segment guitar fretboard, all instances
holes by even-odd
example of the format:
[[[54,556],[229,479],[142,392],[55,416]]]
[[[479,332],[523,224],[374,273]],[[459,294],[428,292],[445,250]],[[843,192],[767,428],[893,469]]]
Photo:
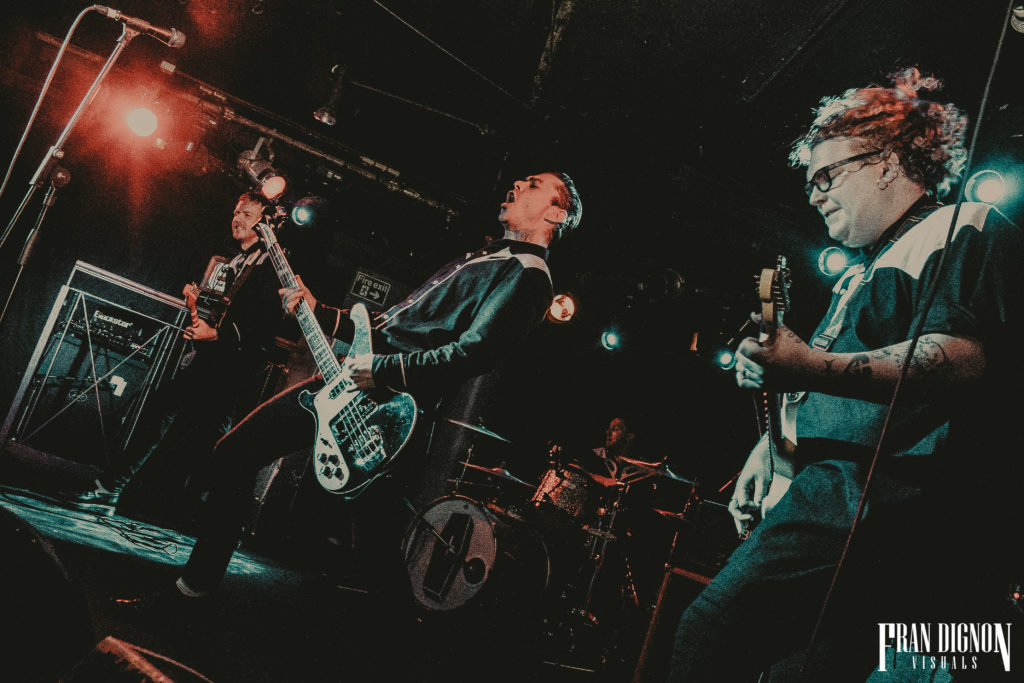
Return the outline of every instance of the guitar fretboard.
[[[303,298],[295,308],[295,315],[303,334],[325,383],[329,384],[341,374],[342,368],[334,354],[330,343],[320,327],[308,302]],[[282,285],[289,288],[298,287],[298,282],[280,246],[269,227],[259,223],[255,228],[264,240],[271,261]]]

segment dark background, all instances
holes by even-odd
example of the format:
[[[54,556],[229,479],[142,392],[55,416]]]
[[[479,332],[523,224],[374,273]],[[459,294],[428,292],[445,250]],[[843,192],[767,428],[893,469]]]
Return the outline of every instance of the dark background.
[[[201,273],[211,253],[226,253],[231,208],[244,185],[235,160],[270,129],[275,166],[291,180],[285,203],[313,194],[327,202],[315,226],[283,231],[296,267],[319,297],[340,303],[358,267],[391,280],[396,297],[452,257],[498,235],[496,207],[515,178],[546,169],[562,169],[574,176],[585,204],[582,231],[554,247],[550,262],[557,291],[574,292],[580,313],[569,325],[546,324],[505,367],[505,381],[484,418],[488,426],[516,442],[508,461],[543,462],[548,440],[597,446],[610,416],[632,417],[648,455],[667,456],[675,471],[718,485],[739,467],[756,432],[750,399],[711,363],[714,353],[756,306],[752,276],[786,252],[794,272],[791,325],[805,334],[822,313],[831,284],[814,267],[828,239],[801,191],[804,171],[787,168],[788,145],[804,130],[820,97],[877,81],[898,67],[914,64],[946,81],[936,99],[957,102],[976,124],[986,81],[992,71],[991,93],[981,127],[976,166],[999,164],[1009,172],[1024,153],[1024,99],[1020,88],[1024,35],[1008,30],[1000,62],[992,65],[1007,9],[1005,1],[802,0],[762,3],[728,0],[385,0],[264,0],[124,0],[115,9],[188,35],[183,49],[172,49],[144,35],[132,40],[65,146],[72,183],[60,191],[0,328],[0,404],[6,412],[57,291],[78,259],[173,295]],[[6,12],[0,52],[3,56],[0,151],[12,155],[60,42],[85,4],[55,1],[18,4]],[[47,148],[53,143],[120,34],[119,24],[92,11],[82,21],[0,201],[5,225]],[[139,96],[166,110],[153,138],[137,138],[126,130],[118,109]],[[20,248],[39,207],[40,191],[0,252],[4,299],[11,285]],[[335,126],[327,127],[310,116],[330,95],[335,64],[347,67]],[[609,326],[622,332],[623,347],[607,352],[597,340]],[[662,285],[669,271],[683,277],[681,292]],[[1019,221],[1021,204],[1001,207]],[[176,66],[172,76],[159,68],[161,60]]]

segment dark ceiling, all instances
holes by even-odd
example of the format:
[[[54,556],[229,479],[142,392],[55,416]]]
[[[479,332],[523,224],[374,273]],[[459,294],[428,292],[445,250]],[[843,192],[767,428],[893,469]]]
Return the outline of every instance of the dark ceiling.
[[[569,289],[581,296],[581,322],[540,336],[566,358],[594,357],[595,332],[615,320],[635,343],[618,373],[648,380],[663,369],[650,353],[667,354],[681,364],[695,331],[705,352],[734,331],[753,302],[750,277],[782,251],[790,255],[804,324],[817,316],[829,283],[814,275],[811,263],[826,240],[800,189],[803,173],[786,168],[787,145],[800,133],[819,97],[880,79],[899,66],[913,64],[946,80],[939,97],[958,102],[975,120],[1007,11],[1006,1],[794,0],[771,3],[725,0],[125,0],[115,9],[187,34],[181,50],[142,36],[128,44],[107,87],[67,145],[72,181],[47,221],[47,245],[26,268],[25,279],[39,294],[18,293],[21,330],[34,330],[32,318],[78,258],[173,293],[220,246],[231,203],[240,186],[234,160],[269,132],[276,166],[291,177],[291,200],[308,193],[325,197],[331,209],[318,227],[294,238],[297,254],[324,295],[348,285],[353,267],[369,268],[404,286],[414,285],[435,266],[497,233],[496,207],[512,179],[537,170],[560,167],[575,177],[586,206],[582,231],[552,252],[556,289]],[[85,5],[53,0],[10,8],[2,34],[5,59],[3,149],[13,150],[60,41]],[[72,42],[81,49],[68,57],[0,205],[9,211],[95,73],[119,36],[119,24],[92,11],[84,18]],[[1019,73],[1024,60],[1024,36],[1009,30],[994,75],[977,158],[1023,154],[1024,102]],[[164,150],[145,148],[104,122],[103,107],[140,88],[170,109],[177,122]],[[346,67],[336,125],[328,128],[310,116],[332,92],[332,66]],[[0,253],[5,272],[12,270],[29,218]],[[669,270],[681,275],[686,284],[677,296],[660,284]],[[615,408],[598,405],[598,422]]]

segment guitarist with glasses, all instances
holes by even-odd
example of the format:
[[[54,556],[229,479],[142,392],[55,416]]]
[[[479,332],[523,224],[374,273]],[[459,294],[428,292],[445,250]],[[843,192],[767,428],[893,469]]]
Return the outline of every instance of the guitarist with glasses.
[[[875,669],[887,671],[883,680],[911,680],[912,667],[932,666],[925,644],[919,641],[915,658],[891,659],[896,646],[879,635],[879,624],[1002,622],[1005,556],[1013,541],[1004,536],[1014,495],[1006,489],[1021,449],[1013,426],[1021,417],[1005,398],[1022,385],[1019,352],[1024,284],[1024,239],[1019,229],[989,204],[941,205],[937,202],[964,171],[966,118],[956,107],[923,98],[940,83],[909,68],[892,75],[893,86],[856,88],[823,100],[809,131],[792,147],[791,164],[806,169],[806,194],[831,237],[860,256],[835,284],[830,308],[807,342],[783,324],[767,324],[760,339],[743,339],[737,350],[736,383],[743,389],[787,394],[783,419],[756,444],[738,478],[730,508],[736,520],[753,529],[724,567],[684,612],[677,630],[670,677],[672,681],[754,681],[781,659],[770,680],[828,681],[864,681]],[[1007,675],[999,655],[978,653],[974,671],[948,673],[991,680]],[[765,505],[777,474],[794,476],[788,488]],[[891,401],[907,360],[896,402]]]
[[[422,454],[402,451],[407,435],[392,439],[399,428],[408,429],[417,416],[410,395],[421,410],[430,408],[439,395],[492,368],[518,347],[542,318],[552,301],[552,283],[546,263],[548,245],[578,227],[582,206],[572,180],[564,173],[544,172],[515,181],[501,203],[498,218],[505,236],[477,251],[464,253],[442,268],[404,300],[370,319],[359,305],[350,314],[317,301],[271,244],[270,251],[283,284],[280,294],[284,309],[298,318],[321,373],[266,401],[233,428],[215,447],[213,484],[200,520],[197,541],[176,587],[187,597],[199,597],[217,589],[240,538],[247,498],[260,468],[283,455],[314,445],[313,468],[323,488],[347,501],[363,495],[394,458],[414,460]],[[401,568],[398,554],[406,505],[388,484],[376,488],[373,522],[384,531],[374,534],[375,550],[388,556],[358,559],[383,566],[386,573]],[[336,361],[325,337],[352,340],[354,353]],[[372,353],[356,352],[356,339],[372,326]],[[399,404],[388,420],[372,422],[377,414]]]

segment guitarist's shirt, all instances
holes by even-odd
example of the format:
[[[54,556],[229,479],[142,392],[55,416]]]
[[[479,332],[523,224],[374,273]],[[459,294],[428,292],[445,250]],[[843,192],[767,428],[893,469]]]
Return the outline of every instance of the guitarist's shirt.
[[[979,447],[978,437],[996,439],[1006,415],[1000,406],[1008,386],[1020,389],[1020,362],[1009,351],[1010,342],[1019,338],[1024,312],[1019,299],[1024,291],[1024,240],[1019,229],[989,204],[963,203],[933,305],[924,313],[928,286],[936,272],[954,211],[954,206],[928,206],[921,202],[896,223],[875,247],[864,253],[861,262],[851,266],[835,285],[831,309],[815,332],[815,341],[834,338],[830,350],[845,353],[872,350],[909,340],[922,314],[926,316],[921,334],[940,333],[976,339],[983,343],[989,377],[972,396],[960,396],[954,405],[925,397],[906,398],[898,405],[886,435],[889,455],[925,455]],[[812,392],[808,394],[797,415],[798,447],[810,446],[837,442],[875,448],[888,405]]]
[[[373,363],[374,380],[379,385],[401,390],[437,392],[490,369],[524,340],[532,328],[540,323],[553,298],[551,277],[546,263],[547,249],[531,243],[502,239],[454,260],[438,271],[404,300],[376,317],[374,321],[376,354]],[[322,327],[333,337],[351,338],[351,322],[335,308],[318,304],[316,313]]]
[[[263,378],[261,374],[270,360],[279,360],[282,353],[274,344],[275,336],[289,335],[294,336],[295,330],[286,326],[277,291],[280,286],[266,253],[258,245],[239,253],[228,262],[227,292],[230,296],[230,301],[222,319],[217,327],[218,337],[215,341],[200,343],[194,364],[213,382],[224,382],[236,385],[240,394],[251,394],[256,397]]]

